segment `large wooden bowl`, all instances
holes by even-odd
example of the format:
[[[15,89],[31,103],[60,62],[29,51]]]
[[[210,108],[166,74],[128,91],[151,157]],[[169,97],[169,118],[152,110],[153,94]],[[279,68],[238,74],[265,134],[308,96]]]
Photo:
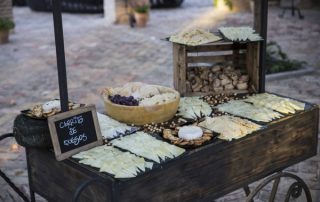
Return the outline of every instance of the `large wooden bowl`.
[[[161,93],[166,93],[170,92],[176,94],[176,99],[167,103],[150,106],[126,106],[112,103],[109,99],[108,91],[104,91],[102,95],[104,102],[107,115],[121,122],[129,124],[142,125],[152,123],[159,123],[167,121],[174,117],[178,109],[180,98],[180,93],[170,88],[165,87],[161,86],[156,86]]]

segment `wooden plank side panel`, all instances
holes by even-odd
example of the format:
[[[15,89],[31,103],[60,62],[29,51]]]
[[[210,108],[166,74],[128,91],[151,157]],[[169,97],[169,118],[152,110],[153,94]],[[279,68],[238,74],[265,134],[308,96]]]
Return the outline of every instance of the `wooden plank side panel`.
[[[173,66],[174,72],[173,71],[174,79],[174,86],[176,90],[180,92],[181,95],[184,95],[186,92],[186,73],[187,69],[186,56],[187,58],[186,46],[177,44],[173,44],[173,62],[174,68]]]
[[[233,59],[232,57],[234,67],[237,68],[239,67],[239,62],[240,58],[239,56],[240,52],[239,48],[240,44],[238,43],[234,43],[233,46]]]
[[[222,93],[229,94],[234,94],[234,93],[238,94],[242,94],[249,93],[249,91],[247,90],[222,90],[224,91],[214,92],[188,92],[184,95],[188,97],[195,96],[201,96],[214,95],[218,95]]]
[[[260,87],[261,89],[260,82],[260,78],[261,80],[260,75],[260,43],[254,45],[255,49],[254,67],[253,68],[255,69],[255,73],[254,73],[256,80],[255,82],[256,92],[259,92]]]
[[[219,55],[215,56],[188,56],[187,59],[187,63],[213,63],[222,62],[231,61],[233,60],[233,56],[231,55]]]
[[[186,202],[209,201],[241,187],[246,183],[250,183],[267,175],[315,155],[317,150],[317,142],[316,144],[318,121],[318,109],[316,109],[296,115],[287,119],[271,125],[266,129],[242,139],[234,141],[230,143],[224,142],[217,144],[211,144],[199,149],[200,151],[195,150],[175,162],[170,162],[157,172],[151,172],[145,175],[141,178],[137,178],[120,185],[119,196],[121,202],[133,202],[137,201],[160,202]]]
[[[68,201],[72,201],[73,194],[74,194],[78,186],[87,180],[99,177],[92,172],[89,174],[78,168],[69,164],[65,161],[57,162],[54,156],[54,153],[46,150],[42,150],[38,149],[30,148],[28,157],[30,168],[30,183],[34,191],[39,194],[45,198],[49,201],[61,202]],[[111,201],[112,195],[112,183],[110,180],[110,183],[102,185],[103,184],[94,184],[88,187],[83,193],[80,198],[80,201],[93,201]]]
[[[226,42],[228,43],[223,43],[219,44],[215,43],[210,45],[211,44],[207,44],[198,46],[188,46],[186,47],[187,52],[204,52],[221,51],[228,51],[233,49],[233,43],[231,42]],[[239,48],[242,49],[246,49],[246,44],[239,44]]]
[[[259,44],[257,43],[248,43],[247,56],[246,60],[247,70],[249,77],[253,86],[252,88],[256,91],[254,92],[258,92],[259,88]]]
[[[173,84],[175,89],[179,91],[179,82],[178,78],[179,72],[178,59],[179,49],[179,45],[174,43],[173,44],[173,72],[174,83]]]

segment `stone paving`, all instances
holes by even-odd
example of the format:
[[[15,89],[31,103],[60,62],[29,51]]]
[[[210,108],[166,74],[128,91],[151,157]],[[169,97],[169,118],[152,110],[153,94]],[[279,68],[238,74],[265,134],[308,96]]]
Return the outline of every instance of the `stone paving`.
[[[103,111],[103,104],[99,96],[99,89],[109,85],[114,86],[131,81],[140,81],[168,86],[172,86],[172,53],[170,44],[160,39],[187,27],[202,27],[208,29],[214,29],[222,25],[252,25],[252,13],[231,13],[217,10],[212,8],[212,0],[186,0],[182,7],[177,9],[152,10],[151,21],[146,29],[132,29],[125,25],[106,25],[102,15],[75,15],[67,14],[63,15],[69,93],[72,100],[79,102],[96,104],[98,111]],[[52,16],[48,13],[35,13],[26,8],[15,8],[14,13],[16,28],[14,33],[11,37],[11,43],[0,47],[0,134],[12,131],[12,123],[14,118],[20,111],[38,103],[58,97],[58,90]],[[308,61],[309,66],[315,67],[316,71],[309,75],[303,75],[267,83],[267,90],[281,94],[320,104],[320,57],[319,41],[320,33],[320,10],[303,10],[306,20],[300,20],[287,16],[283,19],[276,17],[282,10],[272,7],[269,16],[269,28],[268,39],[278,42],[291,58]],[[20,147],[16,148],[13,140],[8,139],[0,143],[0,167],[24,192],[28,192],[27,176],[24,149]],[[310,187],[315,201],[320,201],[320,155],[293,166],[287,170],[297,174],[305,180]],[[0,178],[0,201],[21,201],[17,195]],[[244,194],[241,190],[230,194],[217,201],[244,201]],[[261,192],[257,200],[264,201],[268,195],[269,187]],[[276,201],[281,201],[285,193],[284,186],[280,186],[280,194]],[[283,181],[283,185],[288,185],[288,181]]]

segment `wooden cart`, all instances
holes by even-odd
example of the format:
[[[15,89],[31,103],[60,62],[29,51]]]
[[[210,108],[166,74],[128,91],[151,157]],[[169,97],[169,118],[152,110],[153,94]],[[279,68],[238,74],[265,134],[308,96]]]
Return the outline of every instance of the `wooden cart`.
[[[278,185],[281,177],[290,177],[296,181],[289,189],[287,198],[300,196],[303,188],[309,201],[311,201],[311,195],[305,183],[298,176],[281,172],[285,168],[311,157],[317,154],[317,145],[319,114],[318,106],[306,103],[305,110],[282,118],[264,125],[262,129],[243,138],[229,142],[218,140],[213,140],[208,144],[195,149],[190,149],[183,155],[175,159],[157,165],[150,171],[143,173],[132,179],[116,179],[110,175],[98,172],[98,170],[82,164],[71,158],[60,162],[56,161],[53,151],[43,150],[32,148],[27,148],[27,158],[31,193],[34,200],[34,192],[39,194],[50,201],[95,201],[126,202],[184,202],[211,201],[235,190],[244,187],[250,202],[261,188],[270,181],[274,180],[274,186],[271,196],[271,202],[275,197]],[[237,66],[241,66],[246,69],[252,89],[240,93],[257,92],[263,92],[264,82],[264,74],[260,65],[260,42],[248,43],[217,42],[210,44],[202,45],[195,47],[173,44],[174,75],[175,87],[183,95],[188,96],[214,94],[214,92],[200,92],[192,93],[186,90],[186,74],[190,63],[210,63],[228,60]],[[277,172],[251,193],[247,185]],[[219,55],[221,51],[227,51],[227,54]],[[236,90],[228,93],[238,93],[240,92]]]
[[[211,201],[237,189],[245,187],[249,195],[248,184],[280,171],[290,166],[313,156],[317,154],[317,145],[319,110],[316,105],[306,104],[306,110],[271,123],[267,124],[265,128],[241,139],[229,142],[218,140],[199,148],[188,151],[183,155],[175,159],[156,166],[155,168],[132,179],[122,180],[116,179],[109,175],[100,173],[95,169],[79,163],[71,158],[60,162],[56,161],[53,151],[31,148],[27,148],[27,156],[31,193],[36,192],[50,201],[70,201],[77,196],[80,201],[142,202],[180,202]],[[299,177],[281,173],[271,178],[291,177],[298,181],[295,188],[304,189],[309,200],[311,200],[309,190]],[[252,196],[258,191],[251,192]],[[273,186],[278,186],[276,182]]]
[[[158,165],[151,170],[134,178],[124,180],[116,179],[95,169],[79,163],[71,158],[60,162],[56,161],[53,151],[44,149],[26,148],[31,196],[31,200],[35,201],[34,193],[38,193],[48,200],[54,202],[75,200],[86,201],[141,202],[180,202],[211,201],[243,186],[248,196],[247,201],[251,201],[260,189],[269,182],[275,180],[269,201],[273,201],[281,177],[289,177],[296,180],[289,188],[286,199],[293,197],[299,197],[304,189],[308,201],[311,201],[310,193],[305,183],[298,177],[289,173],[280,172],[285,168],[316,155],[317,149],[319,114],[319,107],[308,103],[305,110],[293,115],[287,116],[278,120],[265,125],[263,129],[240,139],[231,142],[223,141],[214,141],[204,146],[188,151],[183,155],[175,159]],[[60,7],[60,1],[53,1],[54,26],[55,26],[60,93],[62,110],[66,111],[68,107],[68,99],[64,57],[63,38]],[[260,47],[259,76],[255,83],[259,85],[258,92],[264,92],[265,42]],[[260,32],[263,38],[266,39],[267,19],[267,0],[255,2],[261,6],[261,28]],[[251,193],[248,187],[249,184],[274,173],[278,173],[268,178]]]

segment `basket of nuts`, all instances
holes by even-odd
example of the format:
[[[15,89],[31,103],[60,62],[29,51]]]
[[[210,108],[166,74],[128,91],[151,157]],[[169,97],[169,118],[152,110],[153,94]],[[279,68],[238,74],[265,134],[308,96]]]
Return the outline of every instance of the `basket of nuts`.
[[[174,88],[183,96],[197,96],[214,95],[224,93],[230,94],[237,93],[252,93],[257,92],[260,88],[259,80],[263,79],[259,75],[259,41],[253,42],[233,42],[222,40],[221,41],[193,46],[189,46],[176,43],[173,43],[173,70]]]

